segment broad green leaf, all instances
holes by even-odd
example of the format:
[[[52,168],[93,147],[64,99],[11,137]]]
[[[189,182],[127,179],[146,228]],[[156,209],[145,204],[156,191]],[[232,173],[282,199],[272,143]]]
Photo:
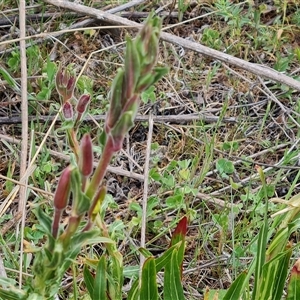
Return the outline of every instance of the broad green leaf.
[[[245,281],[247,278],[247,272],[245,271],[241,273],[231,285],[229,289],[223,299],[224,300],[235,300],[240,299],[240,297],[244,290],[244,285]]]
[[[92,297],[94,293],[94,279],[89,270],[88,269],[88,268],[85,264],[83,272],[84,280],[85,284],[90,295]]]
[[[96,276],[94,282],[94,291],[92,299],[94,300],[98,300],[102,299],[105,300],[106,298],[106,257],[103,255],[102,255],[98,263],[96,271]]]
[[[222,158],[223,159],[219,159],[216,163],[216,167],[219,172],[221,175],[226,174],[232,174],[234,171],[234,166],[232,162],[226,159]]]
[[[140,293],[140,300],[145,300],[143,299],[152,300],[157,300],[158,298],[158,294],[156,278],[156,271],[155,260],[152,256],[145,261],[145,262],[142,269],[141,288]]]
[[[172,257],[172,253],[176,250],[176,253],[181,244],[181,242],[179,243],[174,245],[167,250],[159,257],[155,259],[156,270],[156,274],[157,273],[163,269],[166,265],[166,264],[170,263]],[[133,284],[128,294],[128,296],[127,300],[137,300],[139,296],[139,279],[136,279],[136,280]],[[149,257],[151,253],[148,251],[144,249],[140,249],[143,254]]]
[[[166,265],[166,264],[170,263],[170,259],[171,261],[173,251],[178,250],[178,247],[182,244],[180,243],[177,244],[171,247],[166,251],[159,257],[155,260],[156,266],[156,271],[157,273],[163,269]]]
[[[178,252],[179,251],[175,250],[172,252],[172,256],[170,262],[166,264],[165,268],[164,279],[164,300],[185,300],[184,294],[183,293],[183,289],[181,281],[181,267],[178,263]]]

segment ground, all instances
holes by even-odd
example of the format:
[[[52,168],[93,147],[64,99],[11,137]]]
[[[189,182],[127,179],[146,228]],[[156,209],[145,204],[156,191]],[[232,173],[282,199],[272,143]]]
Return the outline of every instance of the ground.
[[[288,199],[299,192],[299,137],[300,119],[299,90],[233,65],[161,40],[158,65],[168,67],[170,71],[160,82],[143,94],[138,120],[126,138],[123,148],[110,164],[121,169],[120,173],[110,172],[106,175],[109,197],[106,220],[119,242],[127,266],[138,264],[136,249],[139,242],[147,141],[149,137],[148,116],[150,112],[154,122],[151,145],[148,193],[147,249],[157,256],[169,245],[171,231],[182,216],[187,215],[189,220],[183,271],[183,280],[187,299],[202,299],[205,288],[226,290],[241,271],[247,269],[256,252],[254,240],[263,222],[266,199],[277,198]],[[36,167],[29,178],[29,184],[37,189],[29,194],[26,210],[25,239],[34,244],[40,244],[43,235],[30,208],[41,202],[51,214],[52,198],[60,172],[68,164],[63,154],[69,154],[60,121],[56,122],[52,131],[48,130],[60,106],[52,75],[58,63],[64,67],[70,65],[80,76],[75,96],[88,91],[92,97],[89,113],[97,121],[86,120],[79,133],[90,132],[96,144],[103,124],[103,118],[109,106],[108,93],[117,69],[124,63],[125,35],[134,36],[135,32],[121,26],[115,28],[95,20],[88,24],[88,29],[67,30],[72,26],[86,19],[86,15],[38,2],[27,2],[27,36],[38,35],[27,41],[28,90],[29,96],[28,114],[30,131],[28,155],[32,158],[45,135],[48,134],[35,163]],[[147,1],[117,14],[140,24],[152,9],[162,15],[164,31],[255,64],[259,64],[298,79],[300,71],[300,8],[296,1]],[[8,179],[19,180],[21,131],[20,56],[17,39],[19,19],[15,3],[5,0],[0,3],[0,70],[0,212],[1,232],[8,247],[4,252],[5,267],[14,269],[20,242],[17,227],[18,196],[9,196],[17,182]],[[123,4],[123,1],[84,1],[84,5],[105,11]],[[269,218],[282,207],[269,201]],[[73,288],[66,278],[64,294],[67,300]],[[258,171],[259,166],[264,170],[266,183],[263,184]],[[290,237],[293,243],[298,243],[298,233]],[[94,148],[96,159],[100,158],[100,149]],[[7,254],[11,248],[14,259]],[[61,30],[66,30],[58,35],[52,34]],[[122,171],[131,171],[128,177]],[[78,276],[79,284],[83,280]]]

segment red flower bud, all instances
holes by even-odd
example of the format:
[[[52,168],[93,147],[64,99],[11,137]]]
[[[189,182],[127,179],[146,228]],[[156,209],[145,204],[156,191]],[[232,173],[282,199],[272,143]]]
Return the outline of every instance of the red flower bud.
[[[66,87],[67,90],[71,91],[71,90],[73,91],[75,87],[75,83],[76,81],[74,76],[71,76],[68,81]]]
[[[79,99],[76,107],[76,109],[79,114],[83,114],[86,110],[88,103],[89,105],[90,100],[90,96],[91,95],[86,94],[82,95]]]
[[[63,115],[66,120],[71,120],[73,117],[73,108],[70,102],[68,101],[64,103],[62,109]]]
[[[57,188],[54,197],[54,208],[57,210],[64,210],[67,205],[69,198],[71,186],[71,177],[72,169],[69,165],[68,167],[64,169],[59,180]]]
[[[75,77],[71,75],[69,71],[66,68],[64,72],[63,73],[61,69],[59,69],[56,76],[56,88],[58,92],[61,96],[63,100],[63,103],[69,100],[73,97],[73,94],[75,86],[76,81]]]
[[[83,176],[87,177],[92,174],[93,168],[93,158],[92,141],[90,136],[87,132],[82,138],[80,146],[80,150],[79,157],[78,166],[79,170]]]

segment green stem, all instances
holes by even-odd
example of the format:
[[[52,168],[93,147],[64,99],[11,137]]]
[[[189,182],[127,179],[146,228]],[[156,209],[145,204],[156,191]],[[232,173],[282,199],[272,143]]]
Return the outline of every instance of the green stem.
[[[75,155],[76,159],[77,163],[79,159],[79,145],[76,136],[76,131],[72,128],[67,130],[68,141],[71,148]]]

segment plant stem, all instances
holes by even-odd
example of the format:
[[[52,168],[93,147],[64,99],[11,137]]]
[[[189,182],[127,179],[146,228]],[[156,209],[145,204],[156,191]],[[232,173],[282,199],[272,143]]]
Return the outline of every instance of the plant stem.
[[[113,142],[111,138],[112,137],[109,137],[106,144],[105,145],[100,160],[92,178],[87,189],[86,193],[87,197],[93,201],[97,201],[98,200],[94,197],[97,195],[95,195],[98,189],[101,184],[105,174],[108,166],[113,156],[114,152],[112,149]]]

